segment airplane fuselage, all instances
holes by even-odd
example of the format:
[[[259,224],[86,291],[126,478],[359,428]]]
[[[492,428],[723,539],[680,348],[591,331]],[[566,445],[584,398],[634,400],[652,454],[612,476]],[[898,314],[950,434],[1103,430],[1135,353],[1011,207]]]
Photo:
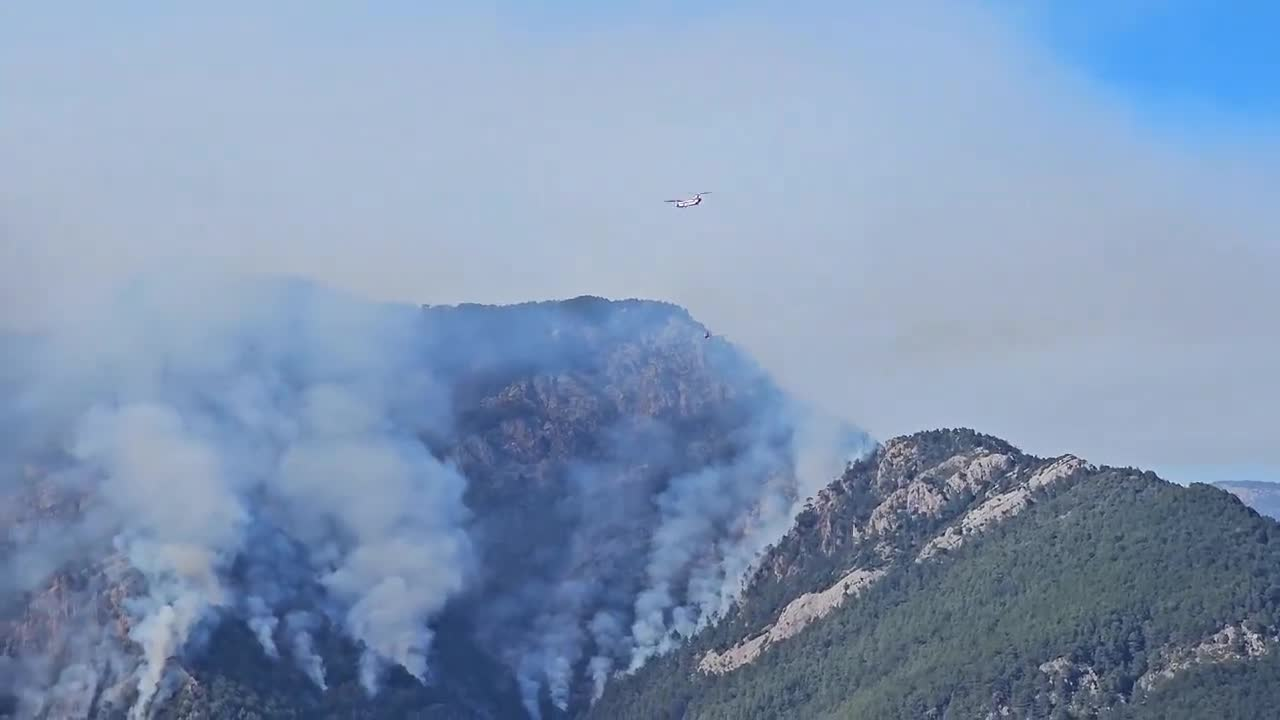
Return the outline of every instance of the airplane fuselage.
[[[691,197],[683,199],[671,199],[664,201],[672,204],[678,208],[685,208],[698,205],[702,202],[703,198],[702,196],[709,193],[698,193]]]

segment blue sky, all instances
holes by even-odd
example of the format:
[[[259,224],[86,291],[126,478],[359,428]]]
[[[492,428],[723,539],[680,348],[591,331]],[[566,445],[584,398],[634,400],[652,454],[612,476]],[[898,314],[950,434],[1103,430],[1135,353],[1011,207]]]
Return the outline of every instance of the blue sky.
[[[977,0],[981,4],[1008,18],[1038,43],[1086,77],[1133,105],[1150,123],[1177,128],[1230,130],[1232,126],[1280,128],[1280,3],[1263,0]],[[779,20],[791,16],[802,22],[824,14],[835,16],[849,10],[848,5],[824,1],[805,3],[802,15],[787,3],[774,0],[658,0],[637,5],[579,0],[546,3],[529,0],[475,0],[467,12],[489,13],[530,32],[552,37],[627,26],[671,27],[756,11]],[[192,14],[149,2],[114,3],[110,10],[57,9],[56,3],[39,10],[18,11],[19,18],[36,22],[31,27],[64,25],[71,14],[88,18],[81,31],[121,24],[145,26],[152,19],[170,20]],[[335,41],[360,37],[353,20],[368,20],[372,39],[423,16],[420,4],[395,0],[343,15]],[[323,5],[313,11],[323,16]]]
[[[1017,11],[1028,29],[1057,54],[1091,78],[1124,95],[1154,121],[1177,125],[1207,121],[1277,126],[1280,113],[1280,3],[1263,0],[1060,0],[1022,5]],[[992,0],[992,5],[1006,10],[1015,3]]]
[[[1072,0],[1042,3],[1023,18],[1026,29],[1080,73],[1105,87],[1156,127],[1229,137],[1239,129],[1275,129],[1280,127],[1280,2],[1257,0]],[[1280,481],[1280,468],[1266,464],[1171,465],[1154,468],[1165,477],[1180,482],[1210,482],[1218,480]]]
[[[1033,37],[1085,75],[1131,101],[1152,123],[1197,129],[1208,123],[1276,126],[1280,121],[1280,20],[1280,3],[1260,0],[984,0],[987,5],[1017,21]],[[632,9],[608,2],[535,3],[528,0],[506,0],[497,5],[507,17],[544,32],[569,31],[622,23],[662,24],[709,20],[726,11],[779,6],[755,0],[732,2],[726,0],[649,2]],[[839,12],[826,2],[799,4],[810,13]]]

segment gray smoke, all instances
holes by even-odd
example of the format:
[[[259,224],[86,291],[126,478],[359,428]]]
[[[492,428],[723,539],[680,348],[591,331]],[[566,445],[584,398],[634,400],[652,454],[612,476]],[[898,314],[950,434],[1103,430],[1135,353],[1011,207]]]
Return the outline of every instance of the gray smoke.
[[[854,460],[871,447],[869,438],[810,411],[781,405],[761,414],[757,424],[747,429],[746,450],[727,464],[715,465],[675,478],[655,500],[660,515],[649,545],[644,586],[635,598],[630,633],[632,645],[627,671],[635,671],[654,656],[664,654],[721,617],[737,599],[768,546],[783,536],[808,495],[834,478],[840,464]],[[773,441],[781,431],[787,433],[788,442],[782,446]]]
[[[102,622],[110,603],[107,585],[119,581],[122,568],[106,562],[102,573],[89,576],[85,588],[74,588],[61,581],[35,595],[27,608],[29,615],[56,624],[61,631],[28,639],[28,644],[19,646],[17,658],[0,658],[0,706],[7,694],[15,699],[16,718],[86,718],[95,699],[100,708],[126,708],[125,698],[130,689],[118,680],[131,672],[137,664],[109,624]]]
[[[312,634],[318,622],[310,613],[302,611],[293,611],[286,616],[286,624],[295,660],[307,676],[322,690],[327,688],[324,673],[324,661],[315,650],[313,644]]]
[[[539,699],[544,688],[552,704],[563,710],[569,706],[572,690],[590,647],[598,654],[587,662],[593,668],[608,667],[625,646],[626,639],[620,635],[611,646],[602,635],[613,613],[620,613],[633,595],[640,566],[635,561],[644,538],[651,530],[647,507],[656,478],[645,467],[629,468],[621,463],[582,464],[571,468],[564,520],[574,526],[558,570],[538,591],[518,599],[535,610],[528,628],[503,653],[515,671],[526,710],[532,718],[540,718]],[[615,452],[633,449],[649,440],[649,456],[655,459],[667,456],[669,436],[653,427],[618,434]],[[621,629],[621,620],[613,621]]]
[[[362,647],[357,677],[370,695],[393,664],[426,683],[431,679],[432,620],[470,584],[473,569],[518,575],[474,605],[481,641],[510,667],[529,716],[538,717],[544,702],[564,710],[599,697],[609,676],[635,669],[712,623],[731,606],[764,550],[785,532],[803,500],[869,444],[865,436],[788,403],[753,364],[721,342],[704,343],[686,315],[667,307],[631,306],[579,326],[571,313],[594,312],[590,303],[552,311],[550,324],[512,322],[493,338],[461,314],[466,342],[453,345],[432,339],[420,308],[366,304],[295,282],[201,276],[139,282],[108,306],[57,333],[16,402],[28,445],[67,436],[60,485],[88,500],[54,532],[32,525],[3,569],[17,587],[36,587],[69,559],[95,559],[139,576],[139,589],[122,606],[136,650],[89,648],[75,655],[85,671],[62,680],[53,672],[28,685],[69,697],[91,684],[90,698],[110,693],[140,718],[184,680],[168,669],[225,614],[243,619],[268,657],[292,663],[322,691],[329,685],[316,634],[336,626]],[[589,429],[602,448],[551,473],[563,481],[550,518],[539,519],[539,547],[511,549],[505,523],[510,507],[472,527],[463,503],[464,477],[433,455],[423,437],[462,441],[451,426],[453,372],[479,367],[597,367],[566,382],[593,384],[595,377],[639,379],[629,402],[672,402],[671,424],[626,410],[610,430]],[[649,343],[696,343],[668,357],[705,374],[692,381],[648,375]],[[495,566],[481,569],[472,546],[477,526],[482,542],[500,541]],[[643,340],[602,361],[594,353],[612,337]],[[576,387],[570,398],[617,392],[604,379],[598,387]],[[528,559],[531,569],[506,565]]]
[[[132,599],[131,611],[138,621],[130,630],[130,637],[143,648],[143,662],[137,673],[140,696],[129,717],[142,718],[158,688],[167,659],[178,654],[195,625],[213,608],[227,605],[229,596],[222,581],[240,546],[248,514],[216,449],[196,436],[196,432],[173,407],[145,402],[114,408],[94,407],[87,413],[71,449],[73,458],[102,474],[101,497],[115,507],[123,523],[116,545],[148,581],[148,595]],[[187,503],[188,512],[179,512],[175,502]]]
[[[383,670],[394,663],[425,682],[432,637],[429,621],[467,581],[471,547],[464,531],[463,477],[425,451],[417,433],[440,429],[449,398],[422,372],[417,308],[361,304],[299,284],[201,276],[139,282],[112,305],[53,336],[48,356],[19,403],[38,429],[70,421],[72,439],[64,451],[97,505],[71,524],[68,538],[107,533],[115,549],[144,580],[145,591],[128,599],[129,635],[142,656],[131,672],[137,695],[129,717],[143,718],[162,687],[169,658],[180,656],[197,628],[223,610],[241,613],[269,655],[279,656],[276,638],[284,615],[284,641],[298,666],[321,688],[326,680],[310,639],[319,619],[290,606],[322,589],[334,620],[364,648],[360,680],[370,695],[377,692]],[[74,553],[42,539],[56,553],[19,553],[7,573],[28,586]],[[58,680],[54,690],[98,685],[93,666]],[[232,572],[238,558],[249,570]]]
[[[724,460],[709,459],[696,452],[682,460],[693,468],[672,473],[682,462],[673,434],[663,427],[628,427],[615,433],[609,462],[573,468],[563,521],[573,527],[558,571],[519,601],[538,608],[503,652],[515,673],[528,715],[539,718],[542,697],[563,711],[570,707],[579,682],[593,703],[615,672],[632,672],[723,616],[736,600],[766,548],[784,534],[807,497],[834,478],[845,465],[871,449],[870,438],[843,425],[768,395],[745,408],[749,422],[729,440],[735,450]],[[725,367],[720,371],[739,374],[743,369]]]
[[[721,590],[731,569],[746,570],[740,553],[748,535],[752,511],[769,500],[769,459],[752,453],[741,462],[722,467],[714,467],[676,478],[657,499],[661,517],[650,544],[645,587],[636,599],[631,630],[635,645],[630,667],[634,670],[654,655],[669,650],[672,644],[700,629],[703,620],[720,608]]]
[[[597,652],[587,665],[592,687],[591,702],[598,700],[602,695],[605,685],[615,666],[617,658],[624,656],[629,645],[625,624],[618,613],[601,610],[592,617],[589,627]]]
[[[424,622],[441,609],[450,596],[462,589],[467,540],[459,530],[464,482],[460,475],[435,461],[412,435],[396,436],[405,431],[385,425],[386,418],[357,394],[339,387],[318,387],[309,393],[302,409],[300,430],[306,439],[293,443],[281,460],[278,493],[293,511],[287,527],[309,548],[315,548],[313,562],[325,569],[317,579],[346,610],[343,620],[349,632],[369,648],[361,662],[361,680],[372,695],[385,662],[394,662],[424,682],[431,635]],[[332,526],[349,542],[334,544]]]

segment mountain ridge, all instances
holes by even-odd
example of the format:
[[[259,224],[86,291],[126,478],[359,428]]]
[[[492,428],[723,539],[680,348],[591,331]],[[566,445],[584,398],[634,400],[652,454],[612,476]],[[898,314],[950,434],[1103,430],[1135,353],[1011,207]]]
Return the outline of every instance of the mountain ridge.
[[[665,642],[676,612],[686,632],[721,601],[717,587],[749,560],[756,535],[783,521],[799,493],[793,467],[806,451],[802,415],[752,360],[671,303],[586,297],[503,306],[405,307],[361,304],[300,282],[236,286],[235,305],[192,320],[180,311],[186,291],[171,284],[135,287],[98,320],[90,337],[56,338],[39,349],[63,360],[55,375],[13,390],[4,454],[12,467],[0,489],[20,513],[1,520],[12,538],[0,555],[0,643],[19,702],[31,714],[120,717],[141,706],[134,678],[153,677],[159,718],[259,712],[274,717],[302,717],[327,704],[335,716],[400,717],[418,707],[430,717],[553,715],[588,700],[610,668]],[[461,505],[426,524],[466,539],[477,563],[447,570],[449,587],[467,580],[434,610],[429,681],[390,662],[378,674],[368,642],[350,636],[348,610],[322,609],[333,597],[307,539],[316,492],[339,537],[377,530],[393,548],[409,540],[394,533],[441,499],[367,470],[397,468],[408,457],[420,482],[456,488]],[[168,516],[166,478],[144,492],[126,483],[145,466],[84,468],[68,438],[99,428],[93,418],[104,418],[110,431],[148,432],[147,442],[182,440],[183,448],[255,471],[251,494],[212,475],[187,488],[249,519],[243,544],[208,550],[235,560],[188,577],[179,565],[151,575],[137,545],[111,548],[113,537],[184,538],[188,528],[163,523],[141,528],[110,501],[112,487]],[[302,466],[324,484],[281,473],[278,461],[311,449],[296,438],[296,422],[323,400],[317,433],[363,406],[382,415],[361,431],[357,454]],[[141,601],[177,577],[191,603],[204,603],[201,583],[214,582],[228,600],[192,612],[189,636],[152,649],[154,660],[133,670],[143,630],[162,622],[174,600],[159,597],[154,611]],[[70,351],[100,337],[114,338],[106,371],[75,367]],[[829,447],[855,453],[865,435],[836,427]],[[77,628],[95,630],[92,648],[74,645]],[[685,541],[711,543],[709,552],[683,553]],[[210,537],[225,543],[226,524],[209,525]],[[378,482],[389,482],[395,501],[382,500]],[[58,414],[38,412],[48,398],[57,399]],[[360,461],[333,474],[325,462]],[[370,698],[359,687],[376,682],[383,686]],[[89,446],[112,447],[110,433]],[[365,476],[368,492],[346,480]],[[21,574],[16,593],[3,587]],[[77,538],[64,548],[53,536]]]
[[[823,490],[761,564],[761,570],[725,620],[672,656],[612,685],[588,717],[862,717],[1141,717],[1147,702],[1167,709],[1197,693],[1172,681],[1204,667],[1271,667],[1279,635],[1275,620],[1280,597],[1280,550],[1271,550],[1280,528],[1233,496],[1209,485],[1177,486],[1142,470],[1093,465],[1071,454],[1044,459],[1022,453],[1005,441],[965,429],[943,429],[889,439]],[[1220,543],[1217,533],[1248,538],[1237,558],[1247,570],[1219,594],[1186,568],[1173,570],[1162,543],[1189,543],[1188,555],[1200,563],[1213,563],[1199,547]],[[1179,607],[1139,610],[1154,588],[1170,582],[1142,565],[1129,568],[1131,578],[1112,575],[1134,557],[1148,557],[1163,573],[1192,583],[1178,590],[1222,609],[1197,613]],[[1124,542],[1125,531],[1111,532],[1104,545],[1095,533],[1130,514],[1129,533],[1142,539],[1127,555],[1090,549]],[[1177,524],[1150,514],[1150,504],[1176,508],[1194,526],[1216,529],[1205,539],[1186,538]],[[1067,569],[1081,577],[1113,577],[1129,592],[1067,585],[1054,575]],[[1104,619],[1121,620],[1138,645],[1115,651]],[[946,662],[922,676],[897,674],[922,662]],[[1237,519],[1220,527],[1202,513],[1205,506]],[[965,592],[947,594],[938,588],[964,576]],[[990,634],[969,636],[963,622],[976,622]],[[974,601],[1009,608],[1004,619]],[[1061,564],[1035,567],[1037,557],[1060,557]],[[1055,533],[1067,533],[1075,542],[1045,543]],[[995,692],[977,696],[965,678]],[[1038,539],[1021,545],[1007,540],[1020,534]],[[1168,688],[1181,686],[1184,697],[1176,698]],[[890,627],[916,638],[914,645]]]
[[[588,296],[508,305],[407,306],[359,303],[300,283],[237,286],[229,305],[188,317],[183,287],[139,287],[90,323],[94,334],[27,348],[1,379],[0,535],[0,718],[451,718],[1026,717],[1197,717],[1216,707],[1249,718],[1275,700],[1264,688],[1280,685],[1280,536],[1276,525],[1223,488],[1176,486],[1140,469],[1097,466],[1071,453],[1041,458],[974,428],[936,428],[874,442],[857,428],[809,416],[749,357],[670,302]],[[180,466],[151,467],[152,456],[185,458]]]

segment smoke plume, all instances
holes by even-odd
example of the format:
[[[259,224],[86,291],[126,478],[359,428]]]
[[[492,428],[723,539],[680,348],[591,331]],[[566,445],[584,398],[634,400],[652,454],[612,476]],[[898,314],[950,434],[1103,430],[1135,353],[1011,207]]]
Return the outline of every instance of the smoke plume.
[[[117,581],[135,589],[112,612],[126,620],[128,648],[105,642],[50,660],[66,677],[51,670],[24,684],[54,698],[85,686],[91,701],[109,689],[139,719],[183,683],[173,666],[227,616],[242,620],[269,660],[290,663],[321,692],[331,686],[317,638],[337,628],[361,649],[356,676],[371,697],[394,665],[425,684],[432,681],[433,620],[464,592],[473,593],[458,613],[474,621],[481,646],[508,666],[527,714],[537,718],[548,704],[563,711],[598,698],[612,674],[631,671],[712,623],[731,605],[764,549],[785,531],[801,502],[866,445],[865,436],[792,404],[757,366],[725,342],[704,339],[702,328],[683,310],[665,304],[582,301],[505,310],[503,318],[463,308],[436,311],[359,301],[297,281],[202,275],[139,280],[110,304],[49,336],[14,402],[26,449],[60,439],[58,484],[82,502],[54,519],[57,533],[30,526],[3,567],[16,588],[36,588],[72,560],[112,565]],[[469,456],[485,493],[500,490],[502,473],[535,474],[514,496],[467,509],[462,464]],[[524,466],[492,455],[539,447],[525,427],[531,408],[554,414],[556,426],[541,429],[548,447]],[[492,410],[474,394],[494,378],[516,383],[495,398],[516,401],[516,410]]]
[[[449,399],[424,372],[418,309],[363,304],[298,283],[200,276],[138,282],[103,311],[51,336],[45,363],[18,404],[39,429],[70,419],[63,457],[93,504],[68,527],[72,536],[107,532],[116,551],[143,580],[143,591],[125,601],[130,640],[140,648],[130,718],[143,718],[163,685],[169,659],[181,656],[196,629],[226,611],[241,614],[270,657],[283,645],[306,675],[323,689],[325,672],[310,639],[320,619],[295,605],[322,588],[330,618],[363,648],[361,683],[373,695],[387,666],[397,665],[426,682],[432,618],[465,584],[471,559],[462,499],[465,479],[425,450],[418,433],[440,430]],[[96,685],[92,668],[60,679],[58,687]],[[40,568],[44,575],[70,554],[61,552]]]
[[[567,481],[556,519],[567,531],[562,554],[549,562],[547,569],[493,602],[483,636],[504,658],[516,676],[524,707],[531,717],[540,717],[545,703],[562,711],[598,699],[608,679],[618,672],[632,672],[656,656],[668,652],[723,615],[735,601],[766,548],[784,534],[806,498],[872,446],[867,435],[768,391],[744,394],[726,405],[716,427],[724,436],[684,435],[658,422],[624,422],[609,433],[603,459],[573,464],[566,472]],[[709,360],[716,376],[738,389],[762,381],[758,369],[737,355],[712,353]]]

